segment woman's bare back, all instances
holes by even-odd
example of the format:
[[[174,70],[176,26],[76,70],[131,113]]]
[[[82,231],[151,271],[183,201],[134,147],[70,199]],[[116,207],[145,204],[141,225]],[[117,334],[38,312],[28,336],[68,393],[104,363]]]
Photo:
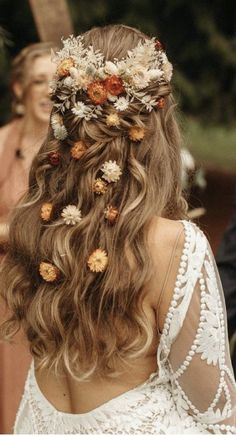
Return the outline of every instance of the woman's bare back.
[[[162,329],[165,318],[172,296],[181,254],[183,246],[184,234],[183,226],[180,222],[156,217],[151,222],[149,233],[149,242],[150,250],[153,261],[153,274],[150,282],[146,284],[145,289],[147,291],[143,302],[143,309],[152,326],[153,332],[153,342],[145,356],[136,360],[126,371],[123,371],[121,376],[113,379],[101,379],[97,374],[88,382],[77,382],[68,374],[60,378],[51,371],[46,370],[36,371],[36,377],[40,390],[50,403],[58,410],[68,413],[86,413],[96,408],[110,400],[126,392],[143,383],[148,379],[150,375],[158,370],[157,365],[158,334]]]

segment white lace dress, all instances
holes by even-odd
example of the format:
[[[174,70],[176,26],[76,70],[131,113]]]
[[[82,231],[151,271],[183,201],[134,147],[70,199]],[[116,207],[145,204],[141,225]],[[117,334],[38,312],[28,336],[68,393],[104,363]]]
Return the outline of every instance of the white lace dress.
[[[212,254],[204,234],[193,224],[184,220],[185,240],[172,300],[165,322],[157,353],[157,363],[158,371],[150,376],[146,382],[98,407],[90,412],[82,414],[71,414],[58,411],[50,404],[40,391],[35,378],[33,364],[29,372],[22,401],[17,415],[14,429],[14,433],[43,434],[102,434],[178,434],[191,433],[236,434],[236,387],[229,355],[225,307],[222,289]]]

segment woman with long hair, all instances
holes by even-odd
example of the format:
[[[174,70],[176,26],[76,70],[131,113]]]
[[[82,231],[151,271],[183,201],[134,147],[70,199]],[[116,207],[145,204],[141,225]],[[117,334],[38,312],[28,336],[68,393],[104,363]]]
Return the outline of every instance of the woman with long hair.
[[[0,280],[1,294],[12,314],[2,325],[1,332],[5,339],[12,339],[21,325],[24,329],[33,358],[14,428],[15,433],[152,433],[157,434],[180,433],[231,433],[235,432],[236,392],[229,355],[223,294],[212,254],[205,236],[195,225],[185,220],[187,208],[181,192],[180,134],[175,118],[175,106],[170,85],[172,67],[159,41],[129,27],[116,25],[90,30],[80,37],[65,39],[63,49],[54,56],[57,68],[51,91],[53,106],[48,136],[32,164],[28,191],[15,210],[10,227],[9,251],[3,262]]]

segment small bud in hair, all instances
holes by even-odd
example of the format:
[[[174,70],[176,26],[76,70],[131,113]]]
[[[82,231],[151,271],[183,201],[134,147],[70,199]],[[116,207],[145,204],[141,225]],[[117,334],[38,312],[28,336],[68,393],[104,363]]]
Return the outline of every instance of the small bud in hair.
[[[54,152],[50,152],[48,156],[49,162],[54,166],[60,165],[59,164],[61,160],[61,155],[56,151]]]
[[[119,212],[117,208],[112,206],[107,206],[107,207],[104,212],[105,218],[105,219],[109,221],[110,224],[114,224],[116,222]]]
[[[43,205],[41,207],[41,211],[40,215],[43,221],[47,222],[51,220],[52,217],[53,205],[52,203],[43,203]]]
[[[158,100],[157,105],[158,109],[163,109],[165,105],[165,101],[164,97],[162,97]]]
[[[162,50],[163,50],[163,44],[158,40],[156,40],[155,45],[155,47],[157,51]]]

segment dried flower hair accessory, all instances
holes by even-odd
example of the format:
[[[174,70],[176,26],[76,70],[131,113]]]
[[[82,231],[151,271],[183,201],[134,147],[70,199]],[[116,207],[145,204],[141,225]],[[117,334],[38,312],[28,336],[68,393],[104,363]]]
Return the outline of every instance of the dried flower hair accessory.
[[[110,205],[109,206],[108,205],[104,211],[104,215],[106,220],[109,221],[110,224],[114,224],[116,222],[119,212],[117,208]]]
[[[54,133],[54,137],[58,140],[64,140],[68,135],[68,133],[63,123],[63,119],[61,115],[58,113],[54,113],[51,118],[51,125]]]
[[[96,178],[93,184],[93,192],[97,194],[98,195],[104,194],[106,193],[108,188],[107,187],[107,183],[100,178],[97,179]]]
[[[128,134],[129,138],[133,141],[135,142],[139,142],[142,141],[145,135],[145,129],[141,127],[137,126],[133,126],[129,129]]]
[[[101,114],[103,104],[108,102],[120,111],[124,111],[134,102],[138,103],[149,111],[156,109],[157,99],[149,93],[147,88],[155,84],[159,86],[170,82],[172,74],[172,66],[168,60],[161,43],[154,38],[139,42],[135,48],[128,51],[127,56],[120,60],[106,61],[103,54],[91,46],[85,47],[83,36],[75,37],[71,35],[68,39],[63,40],[63,48],[53,56],[53,60],[57,65],[57,71],[54,79],[51,83],[51,95],[54,100],[54,108],[62,114],[68,109],[78,118],[88,120]],[[57,127],[56,134],[61,137],[66,133]]]
[[[74,225],[78,223],[82,220],[82,217],[81,210],[76,207],[78,206],[73,205],[69,205],[65,207],[62,212],[61,215],[66,225]]]
[[[60,276],[60,270],[54,265],[48,262],[41,262],[39,266],[39,273],[42,278],[47,282],[53,282],[57,280]]]
[[[106,180],[109,183],[113,182],[117,182],[122,174],[122,172],[120,166],[114,161],[108,160],[110,161],[107,161],[102,165],[101,170],[103,173],[102,178]]]
[[[54,166],[55,166],[59,165],[61,160],[61,156],[59,152],[55,151],[54,152],[50,152],[48,155],[48,157],[49,163],[53,165]]]
[[[106,269],[108,262],[108,257],[106,251],[101,249],[96,249],[89,257],[87,262],[89,269],[93,272],[102,272]]]
[[[118,114],[116,113],[111,113],[106,116],[106,125],[109,127],[119,127],[120,125],[120,119]]]
[[[41,210],[40,215],[43,221],[47,222],[51,220],[52,216],[53,208],[53,204],[51,203],[43,203],[42,207],[41,205]]]
[[[87,149],[87,148],[84,142],[82,141],[77,141],[73,146],[70,151],[71,155],[74,159],[78,160],[83,156]]]

